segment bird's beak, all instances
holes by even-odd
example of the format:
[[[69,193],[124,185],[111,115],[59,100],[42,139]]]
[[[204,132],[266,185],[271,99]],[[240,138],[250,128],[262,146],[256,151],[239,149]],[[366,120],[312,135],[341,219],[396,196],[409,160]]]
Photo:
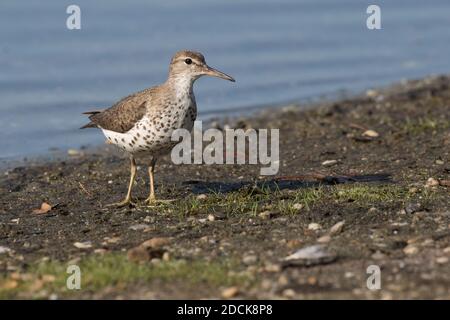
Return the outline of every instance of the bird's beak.
[[[235,82],[235,79],[232,77],[224,73],[213,68],[212,67],[206,66],[206,69],[204,73],[206,75],[212,76]]]

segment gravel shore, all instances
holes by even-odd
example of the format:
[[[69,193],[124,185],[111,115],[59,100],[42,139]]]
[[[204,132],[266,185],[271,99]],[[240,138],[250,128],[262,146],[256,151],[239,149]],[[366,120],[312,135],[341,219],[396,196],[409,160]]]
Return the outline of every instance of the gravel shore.
[[[257,115],[229,123],[232,128],[280,128],[280,170],[276,176],[259,177],[259,165],[173,165],[168,157],[160,160],[156,173],[156,192],[159,197],[177,199],[171,203],[155,207],[140,206],[115,209],[105,205],[122,199],[126,190],[129,172],[127,158],[108,145],[94,152],[72,151],[67,159],[20,166],[0,173],[0,298],[219,298],[356,299],[450,298],[450,77],[442,76],[406,82],[379,90],[368,90],[364,95],[339,101],[319,103],[306,108],[294,105],[265,111]],[[83,274],[81,291],[66,289],[66,267],[70,264],[79,264]],[[144,199],[149,191],[144,160],[134,189],[137,197]],[[380,267],[381,289],[370,290],[367,285],[371,264]]]

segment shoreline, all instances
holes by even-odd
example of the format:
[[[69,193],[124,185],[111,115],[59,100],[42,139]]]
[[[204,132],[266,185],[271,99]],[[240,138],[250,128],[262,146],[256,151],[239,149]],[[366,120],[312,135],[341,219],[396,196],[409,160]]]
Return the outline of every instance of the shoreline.
[[[233,128],[280,128],[280,172],[275,176],[259,177],[260,165],[173,165],[166,155],[156,168],[156,193],[163,199],[176,198],[173,203],[156,207],[141,205],[118,209],[105,206],[123,197],[129,175],[126,158],[110,146],[101,147],[94,152],[86,150],[63,159],[40,162],[1,171],[0,184],[0,297],[17,298],[47,298],[52,295],[62,298],[138,298],[163,299],[170,298],[331,299],[354,298],[359,299],[450,298],[450,152],[450,76],[434,76],[400,83],[339,100],[261,110],[252,116],[222,120]],[[63,288],[67,263],[74,261],[81,266],[86,277],[82,290],[74,292]],[[365,286],[368,265],[381,266],[383,290],[370,290]],[[136,198],[144,199],[148,191],[148,181],[143,160],[134,189]],[[305,248],[317,251],[315,256],[299,258],[291,255]],[[37,210],[44,201],[51,206],[48,210]]]
[[[239,112],[240,108],[234,108],[231,110],[223,109],[216,111],[207,111],[197,120],[202,120],[206,125],[206,129],[212,127],[216,124],[224,125],[225,124],[235,124],[250,118],[257,118],[263,116],[268,113],[277,112],[286,108],[299,108],[303,111],[321,107],[326,104],[331,103],[345,99],[354,99],[359,98],[365,95],[367,91],[374,90],[371,88],[353,91],[344,89],[296,99],[289,101],[259,105],[253,105],[245,107],[246,112]],[[101,143],[97,144],[91,144],[76,146],[75,145],[65,148],[53,147],[44,152],[12,156],[0,158],[0,170],[8,170],[18,166],[25,166],[41,164],[54,161],[65,161],[71,158],[69,153],[74,152],[87,153],[87,154],[103,152],[105,145]],[[378,88],[384,90],[398,84],[403,81],[394,82]],[[438,77],[439,75],[432,75],[429,77]]]

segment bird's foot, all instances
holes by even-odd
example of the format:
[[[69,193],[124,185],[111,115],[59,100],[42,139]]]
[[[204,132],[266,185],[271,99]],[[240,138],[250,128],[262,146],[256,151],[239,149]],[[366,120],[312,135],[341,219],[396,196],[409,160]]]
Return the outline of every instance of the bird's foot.
[[[175,199],[157,199],[154,197],[148,197],[144,202],[146,206],[154,206],[168,204],[173,202],[177,200]]]
[[[115,207],[119,208],[127,206],[134,206],[137,204],[131,199],[133,198],[126,198],[122,201],[117,203],[113,203],[106,206],[109,207]]]

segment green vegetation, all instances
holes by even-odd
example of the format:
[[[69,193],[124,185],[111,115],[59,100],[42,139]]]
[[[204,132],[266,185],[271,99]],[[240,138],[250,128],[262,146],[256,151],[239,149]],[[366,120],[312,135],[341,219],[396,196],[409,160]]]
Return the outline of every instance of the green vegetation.
[[[196,194],[167,205],[160,209],[178,213],[183,220],[187,215],[208,214],[215,212],[221,212],[231,216],[236,215],[246,215],[255,216],[266,210],[288,215],[297,214],[305,210],[310,210],[315,204],[326,205],[333,205],[339,203],[354,202],[369,206],[386,203],[396,203],[400,205],[412,199],[416,194],[409,192],[409,187],[393,184],[361,184],[357,183],[333,186],[306,187],[293,190],[281,190],[277,187],[245,188],[237,191],[226,193],[208,193],[204,199],[198,199]],[[431,199],[435,193],[422,190],[419,194],[423,202]]]
[[[435,132],[441,130],[445,130],[450,128],[450,120],[443,118],[438,118],[423,117],[413,120],[409,118],[406,119],[406,123],[401,127],[401,131],[406,134],[413,135],[417,135],[430,132]]]
[[[166,282],[174,282],[179,281],[192,286],[203,284],[213,287],[229,286],[244,283],[248,280],[246,276],[235,272],[237,268],[236,262],[230,260],[217,262],[211,262],[202,260],[189,262],[183,260],[163,261],[156,264],[151,263],[141,264],[130,262],[124,254],[116,253],[110,253],[103,255],[92,255],[83,259],[77,264],[81,271],[81,291],[97,292],[108,287],[116,287],[123,288],[136,283],[150,283],[155,280]],[[53,293],[68,297],[77,294],[77,290],[72,291],[66,288],[67,277],[71,275],[66,272],[69,263],[54,261],[46,261],[30,266],[26,273],[11,277],[0,278],[0,299],[17,297],[19,292],[27,297],[36,298]]]

